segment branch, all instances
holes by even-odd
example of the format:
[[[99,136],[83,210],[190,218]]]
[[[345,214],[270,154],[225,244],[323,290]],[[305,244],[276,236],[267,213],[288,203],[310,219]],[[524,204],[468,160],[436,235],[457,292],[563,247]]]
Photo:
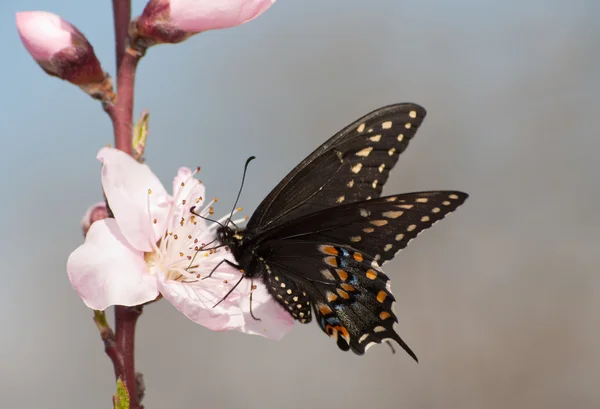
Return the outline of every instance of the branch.
[[[113,16],[115,32],[116,60],[117,71],[121,64],[121,61],[125,52],[128,29],[131,18],[131,0],[112,0],[113,10]]]
[[[119,306],[115,306],[115,321],[116,325],[115,332],[115,343],[122,359],[122,364],[121,371],[118,376],[124,381],[130,396],[130,409],[141,409],[140,401],[144,394],[143,386],[143,382],[139,382],[140,377],[135,371],[135,332],[137,320],[142,313],[142,306],[129,307]]]

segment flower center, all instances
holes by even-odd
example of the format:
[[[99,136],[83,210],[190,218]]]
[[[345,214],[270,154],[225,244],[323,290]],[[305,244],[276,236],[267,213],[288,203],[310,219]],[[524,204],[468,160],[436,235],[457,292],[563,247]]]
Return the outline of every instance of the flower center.
[[[200,195],[205,191],[198,188],[201,182],[192,177],[198,172],[194,172],[181,185],[173,199],[167,220],[165,233],[159,241],[153,245],[154,251],[143,254],[150,274],[155,275],[159,272],[164,274],[166,280],[170,280],[182,282],[195,282],[203,276],[208,275],[213,267],[224,257],[209,257],[223,250],[216,238],[216,231],[220,223],[228,219],[229,215],[219,219],[217,223],[208,223],[190,211],[190,207],[202,205],[203,199]],[[194,210],[203,217],[211,217],[214,213],[212,205],[217,202],[216,197],[201,210]],[[149,223],[155,223],[151,215]],[[241,207],[234,212],[241,211]],[[233,221],[240,222],[245,219]]]

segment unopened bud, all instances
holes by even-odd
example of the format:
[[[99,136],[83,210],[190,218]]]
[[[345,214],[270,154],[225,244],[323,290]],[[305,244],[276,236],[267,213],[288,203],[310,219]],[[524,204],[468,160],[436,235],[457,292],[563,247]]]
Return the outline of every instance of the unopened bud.
[[[108,102],[115,98],[112,83],[109,76],[103,71],[91,45],[78,29],[57,15],[48,12],[38,11],[16,13],[16,23],[18,31],[25,48],[46,73],[77,85],[92,97]]]
[[[276,0],[150,0],[146,6],[142,14],[134,23],[137,38],[145,39],[149,45],[163,43],[178,43],[197,33],[210,30],[234,27],[254,19],[264,12],[273,4]]]
[[[83,232],[84,236],[86,236],[88,231],[93,223],[97,221],[105,219],[109,216],[107,207],[105,202],[99,202],[89,207],[81,220],[81,225]]]

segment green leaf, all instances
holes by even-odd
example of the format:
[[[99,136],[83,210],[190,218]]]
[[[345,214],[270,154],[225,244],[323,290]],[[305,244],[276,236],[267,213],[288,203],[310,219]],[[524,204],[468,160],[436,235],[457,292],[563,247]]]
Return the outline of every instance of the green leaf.
[[[114,409],[130,409],[130,402],[129,395],[128,391],[124,382],[123,382],[120,377],[117,381],[117,393],[113,397],[113,401]]]
[[[147,140],[149,124],[149,114],[145,109],[141,115],[134,127],[133,131],[132,140],[132,145],[134,157],[137,160],[141,163],[143,162],[143,156]]]

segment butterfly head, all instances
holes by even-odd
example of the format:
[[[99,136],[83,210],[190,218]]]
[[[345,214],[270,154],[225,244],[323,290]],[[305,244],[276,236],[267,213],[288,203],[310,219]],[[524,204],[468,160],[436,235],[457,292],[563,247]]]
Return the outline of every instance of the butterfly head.
[[[222,226],[217,229],[217,237],[219,242],[227,246],[232,252],[235,258],[238,262],[241,261],[243,253],[244,245],[246,238],[244,235],[244,231],[240,229],[233,229],[226,226]]]

